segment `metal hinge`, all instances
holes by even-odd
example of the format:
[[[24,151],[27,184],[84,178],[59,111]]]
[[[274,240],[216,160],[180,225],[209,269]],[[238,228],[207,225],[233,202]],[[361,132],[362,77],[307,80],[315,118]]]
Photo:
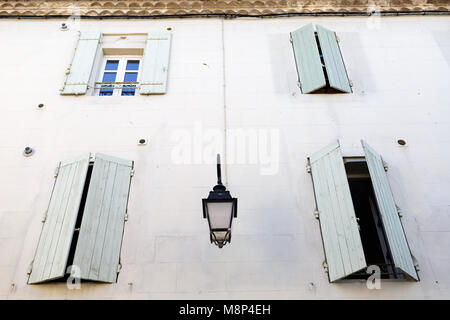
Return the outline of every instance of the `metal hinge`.
[[[124,221],[128,221],[128,214],[126,213],[124,217]]]
[[[119,263],[117,267],[117,273],[120,273],[122,267],[123,266]]]
[[[44,223],[46,220],[47,215],[47,211],[46,210],[42,218],[41,222]]]
[[[311,166],[310,165],[306,165],[306,169],[307,173],[311,173]]]
[[[319,211],[316,209],[314,212],[314,217],[317,219],[319,219]]]
[[[382,162],[385,172],[389,171],[388,170],[388,165],[383,159]]]
[[[400,207],[396,205],[397,212],[399,217],[402,218],[402,211]]]
[[[57,177],[59,173],[59,167],[60,169],[59,165],[55,170],[54,177],[56,178]]]
[[[30,275],[32,271],[33,265],[34,260],[32,260],[27,270],[27,275]]]
[[[322,267],[323,266],[325,274],[326,273],[328,273],[328,266],[326,261],[323,261]]]
[[[350,87],[353,87],[353,83],[352,80],[349,79],[349,83]]]
[[[289,40],[291,44],[292,42],[293,44],[293,40],[291,35]]]
[[[299,83],[297,83],[299,88],[301,89],[302,87],[302,85],[300,81],[297,82]]]
[[[134,175],[134,170],[131,170],[130,172],[130,176],[133,177]]]
[[[340,38],[336,35],[336,40],[339,44],[340,41]]]

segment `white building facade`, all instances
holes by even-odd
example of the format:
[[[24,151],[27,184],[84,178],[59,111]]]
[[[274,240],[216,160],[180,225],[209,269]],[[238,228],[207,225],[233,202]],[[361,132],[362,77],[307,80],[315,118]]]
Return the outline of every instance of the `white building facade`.
[[[259,17],[174,17],[148,18],[125,16],[115,19],[101,19],[83,10],[51,18],[35,9],[11,8],[11,1],[0,1],[0,38],[2,42],[0,68],[0,299],[428,299],[450,299],[450,169],[450,21],[446,4],[414,10],[428,13],[394,16],[384,14],[335,16],[301,14],[263,19]],[[410,250],[405,265],[411,267],[401,279],[381,279],[380,288],[367,283],[366,277],[343,279],[370,265],[360,220],[353,215],[346,177],[352,178],[349,165],[353,160],[366,160],[375,189],[375,201],[381,213],[392,260]],[[65,270],[71,245],[82,246],[72,241],[78,210],[69,225],[53,206],[76,206],[85,206],[81,228],[89,229],[87,214],[116,206],[124,225],[96,224],[95,235],[115,228],[118,237],[85,240],[85,246],[92,245],[91,259],[96,260],[95,246],[116,243],[110,258],[100,255],[96,267],[116,271],[101,281],[56,281],[58,268]],[[300,55],[305,45],[296,51],[290,34],[309,25],[316,29],[323,27],[336,35],[343,64],[349,93],[333,89],[331,68],[324,42],[317,42],[328,90],[306,93],[308,79]],[[231,242],[220,249],[210,242],[208,223],[202,216],[202,200],[216,183],[216,153],[222,155],[222,179],[233,197],[238,198],[238,215],[233,221]],[[123,174],[122,203],[115,203],[115,191],[109,200],[94,201],[90,210],[82,192],[87,180],[77,181],[77,170],[88,172],[89,161],[95,161],[89,190],[116,190],[108,176]],[[375,172],[361,140],[382,157],[389,188],[376,189]],[[112,173],[105,169],[105,187],[94,186],[96,164],[104,161],[126,169]],[[62,262],[45,277],[46,262],[36,263],[41,255],[61,255]],[[313,162],[330,143],[338,154],[321,167]],[[46,223],[58,238],[39,250]],[[390,190],[401,217],[387,219],[389,194]],[[345,254],[351,260],[359,254],[364,261],[347,270]],[[76,160],[79,166],[71,172],[62,168]],[[56,193],[66,171],[66,189]],[[78,184],[78,200],[70,198]],[[120,261],[115,265],[114,252],[120,253]],[[332,179],[337,191],[328,191]],[[379,171],[380,186],[386,182]],[[60,243],[66,234],[70,242]],[[326,207],[336,199],[335,208]],[[113,90],[110,81],[119,83]],[[406,243],[406,250],[396,250]]]

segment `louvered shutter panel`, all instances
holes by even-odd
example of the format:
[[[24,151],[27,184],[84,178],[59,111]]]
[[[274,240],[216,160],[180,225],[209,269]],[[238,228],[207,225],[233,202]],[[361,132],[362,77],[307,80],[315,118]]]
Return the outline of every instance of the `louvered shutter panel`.
[[[88,154],[73,161],[60,163],[58,174],[54,186],[42,231],[40,237],[28,283],[33,284],[63,277],[65,274],[67,262],[73,235],[89,164],[90,155]]]
[[[89,187],[73,264],[80,268],[81,279],[91,280],[111,283],[116,281],[126,212],[131,175],[133,162],[101,154],[96,154],[95,160]]]
[[[331,87],[346,93],[352,93],[347,73],[341,53],[336,37],[335,32],[329,30],[319,25],[316,25],[320,45],[323,56],[326,69],[330,86]]]
[[[90,79],[101,36],[101,32],[81,32],[80,35],[67,78],[61,95],[80,95],[85,94],[88,88],[88,83]]]
[[[349,275],[366,267],[366,263],[353,205],[350,191],[345,169],[338,140],[310,157],[310,163],[316,199],[323,242],[328,269],[329,278],[330,282],[336,281]]]
[[[153,32],[148,34],[147,41],[144,53],[143,66],[140,83],[140,94],[144,95],[157,94],[162,94],[166,93],[168,75],[171,41],[171,34],[167,32],[161,32],[157,33]]]
[[[309,24],[291,33],[291,37],[296,63],[298,76],[301,87],[302,93],[309,93],[324,87],[326,86],[326,82],[316,41],[314,32],[314,28],[312,24]]]
[[[387,239],[395,266],[414,279],[418,281],[418,277],[412,257],[393,197],[381,157],[381,156],[364,141],[361,141],[364,150],[369,171],[377,202]]]

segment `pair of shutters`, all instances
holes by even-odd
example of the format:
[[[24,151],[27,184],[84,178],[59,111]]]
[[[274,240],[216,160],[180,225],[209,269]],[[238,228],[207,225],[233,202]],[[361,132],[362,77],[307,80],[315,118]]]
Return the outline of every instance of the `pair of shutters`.
[[[148,33],[143,60],[143,66],[140,78],[140,95],[161,94],[166,93],[171,40],[171,34],[166,32],[157,32]],[[65,84],[61,94],[64,95],[81,95],[86,94],[93,71],[94,63],[96,56],[99,51],[101,36],[101,32],[81,32]]]
[[[79,268],[81,279],[108,282],[116,282],[130,183],[133,162],[101,154],[96,154],[91,176],[74,258],[73,265]],[[66,274],[68,258],[85,184],[91,156],[88,154],[69,162],[61,162],[58,168],[58,172],[33,263],[28,283],[33,284],[60,278]]]
[[[330,282],[338,280],[367,267],[352,200],[342,155],[338,141],[332,143],[309,158],[317,205]],[[362,141],[364,151],[376,199],[395,266],[413,279],[419,280],[414,264],[389,184],[381,156],[366,143]]]
[[[326,86],[327,84],[316,39],[315,32],[313,24],[309,24],[291,33],[291,40],[293,47],[299,80],[301,87],[303,93],[311,93]],[[316,25],[318,38],[328,79],[329,86],[337,90],[348,93],[352,93],[350,84],[335,32],[329,30],[319,25]]]

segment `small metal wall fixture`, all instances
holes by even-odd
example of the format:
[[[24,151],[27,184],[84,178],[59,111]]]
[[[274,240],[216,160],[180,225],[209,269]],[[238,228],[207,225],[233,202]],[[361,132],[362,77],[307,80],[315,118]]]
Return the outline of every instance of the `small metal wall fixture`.
[[[27,147],[24,148],[23,155],[26,157],[28,157],[34,154],[34,152],[35,152],[33,148],[27,146]]]

